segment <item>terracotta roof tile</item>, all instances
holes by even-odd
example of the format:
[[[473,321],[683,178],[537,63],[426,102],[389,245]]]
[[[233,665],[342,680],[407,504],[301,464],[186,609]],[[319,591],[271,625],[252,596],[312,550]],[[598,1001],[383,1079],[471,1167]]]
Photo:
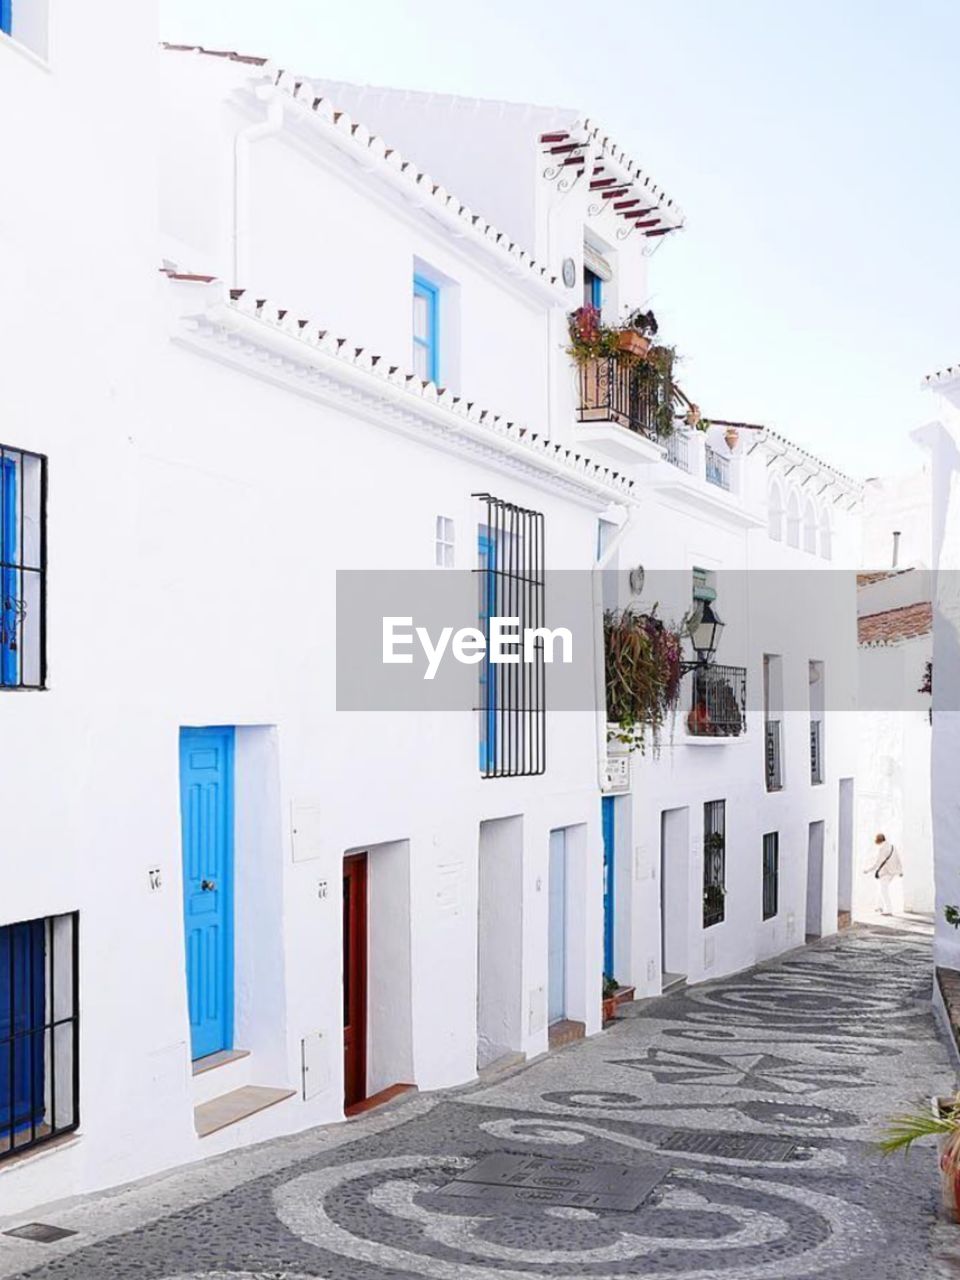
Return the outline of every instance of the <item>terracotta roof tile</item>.
[[[860,645],[878,645],[916,638],[930,633],[932,629],[932,603],[921,602],[910,605],[873,614],[861,616],[858,620],[858,641]]]

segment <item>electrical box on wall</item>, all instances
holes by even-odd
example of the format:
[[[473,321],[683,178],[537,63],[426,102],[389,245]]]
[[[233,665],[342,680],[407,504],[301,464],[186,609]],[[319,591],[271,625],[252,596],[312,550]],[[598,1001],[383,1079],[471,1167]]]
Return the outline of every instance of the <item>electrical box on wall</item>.
[[[330,1085],[330,1068],[326,1037],[320,1032],[305,1036],[302,1041],[302,1100],[307,1101],[324,1091]]]
[[[291,805],[291,817],[293,858],[295,862],[306,861],[320,857],[323,852],[323,837],[324,833],[323,808],[319,803],[294,800]]]
[[[630,755],[626,752],[613,752],[608,748],[605,769],[603,792],[610,793],[620,793],[629,791],[631,778],[630,765]]]

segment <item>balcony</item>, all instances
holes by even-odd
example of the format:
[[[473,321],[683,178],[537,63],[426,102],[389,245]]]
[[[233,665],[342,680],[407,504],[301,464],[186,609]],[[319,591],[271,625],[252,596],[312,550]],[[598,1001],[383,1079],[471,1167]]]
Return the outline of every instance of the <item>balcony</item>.
[[[687,719],[687,728],[691,739],[727,739],[737,737],[746,730],[746,681],[747,673],[745,668],[722,665],[711,665],[698,668],[691,673],[691,707]]]
[[[812,785],[821,785],[824,780],[823,770],[822,731],[822,721],[814,718],[810,723],[810,779]]]
[[[657,463],[663,459],[662,437],[658,424],[664,416],[663,388],[661,382],[642,378],[637,360],[618,356],[590,358],[579,365],[579,391],[577,419],[580,424],[579,438],[586,442],[594,441],[625,461],[644,460]]]
[[[766,788],[768,792],[781,790],[783,786],[781,744],[781,722],[777,720],[767,720],[765,726],[765,772]]]

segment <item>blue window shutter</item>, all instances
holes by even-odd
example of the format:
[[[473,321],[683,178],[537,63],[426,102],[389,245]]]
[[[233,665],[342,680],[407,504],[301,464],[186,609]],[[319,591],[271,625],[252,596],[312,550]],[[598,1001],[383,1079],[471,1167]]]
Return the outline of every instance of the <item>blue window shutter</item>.
[[[12,28],[12,0],[0,0],[0,30],[10,35]]]
[[[489,659],[489,649],[480,666],[480,725],[479,764],[481,771],[486,773],[495,769],[498,756],[497,743],[497,712],[496,683]],[[481,589],[480,610],[480,630],[489,639],[489,619],[497,614],[497,556],[496,539],[487,531],[481,530],[478,540],[478,553]]]

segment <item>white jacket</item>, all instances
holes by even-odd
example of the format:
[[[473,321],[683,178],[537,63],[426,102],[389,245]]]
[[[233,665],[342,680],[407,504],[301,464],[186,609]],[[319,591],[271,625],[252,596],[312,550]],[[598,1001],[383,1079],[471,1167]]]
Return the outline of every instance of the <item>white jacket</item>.
[[[889,879],[903,874],[901,860],[894,846],[888,840],[879,845],[875,846],[875,856],[865,869],[865,874],[876,873],[878,878]]]

